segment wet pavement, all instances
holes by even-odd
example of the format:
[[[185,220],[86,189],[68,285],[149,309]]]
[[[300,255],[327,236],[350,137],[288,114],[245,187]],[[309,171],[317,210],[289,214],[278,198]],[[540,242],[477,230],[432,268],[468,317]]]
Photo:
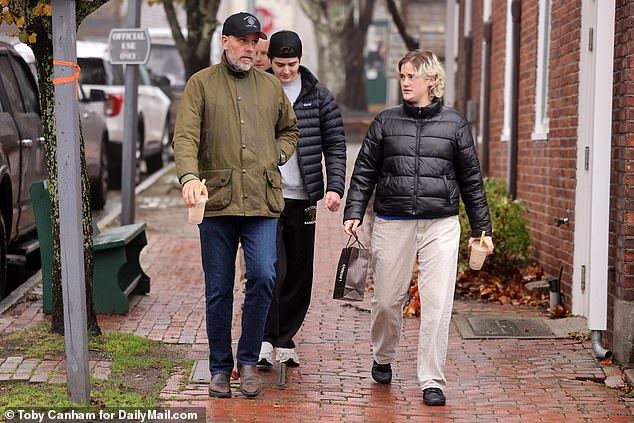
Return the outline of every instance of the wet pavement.
[[[200,406],[206,408],[208,422],[417,422],[440,421],[464,422],[497,421],[556,422],[592,421],[630,422],[634,420],[634,399],[627,397],[622,390],[609,388],[602,382],[607,376],[622,374],[616,365],[601,365],[594,355],[591,344],[565,336],[534,339],[462,337],[457,320],[467,321],[475,316],[494,316],[498,319],[547,318],[544,309],[456,300],[447,361],[447,405],[443,407],[425,407],[416,378],[416,355],[419,319],[406,317],[391,385],[379,385],[372,380],[370,373],[372,358],[369,336],[369,293],[362,303],[349,303],[332,299],[334,275],[340,251],[348,238],[342,231],[342,213],[330,213],[318,203],[314,288],[311,305],[303,327],[296,338],[302,366],[287,369],[286,385],[269,384],[257,399],[245,399],[233,381],[233,399],[208,398],[206,384],[193,382],[183,370],[174,372],[159,395],[165,406]],[[151,278],[151,290],[148,295],[132,297],[129,315],[99,316],[99,324],[103,330],[118,330],[185,347],[188,359],[205,360],[208,354],[204,318],[204,288],[197,227],[188,224],[174,172],[170,171],[137,196],[136,222],[146,222],[148,242],[141,255],[142,267]],[[19,358],[0,360],[0,380],[35,378],[42,381],[42,373],[59,375],[50,383],[63,381],[64,364],[61,358],[28,362]],[[22,301],[0,315],[0,333],[16,331],[50,320],[41,311],[41,298],[31,294],[28,301]],[[234,341],[239,337],[241,285],[236,282],[234,316]],[[101,377],[108,377],[107,363],[94,362],[93,369]],[[362,228],[362,239],[368,239],[367,229]],[[356,146],[351,146],[349,155],[354,158]]]

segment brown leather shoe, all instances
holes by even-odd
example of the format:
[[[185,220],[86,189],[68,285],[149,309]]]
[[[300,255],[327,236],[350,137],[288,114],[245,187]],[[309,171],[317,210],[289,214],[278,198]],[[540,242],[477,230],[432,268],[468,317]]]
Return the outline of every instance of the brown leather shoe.
[[[231,392],[229,375],[221,374],[213,374],[210,381],[209,388],[209,395],[214,397],[223,398],[231,398]]]
[[[240,390],[244,396],[250,398],[258,396],[262,390],[262,381],[258,371],[256,365],[245,365],[238,363],[237,367],[240,378]]]

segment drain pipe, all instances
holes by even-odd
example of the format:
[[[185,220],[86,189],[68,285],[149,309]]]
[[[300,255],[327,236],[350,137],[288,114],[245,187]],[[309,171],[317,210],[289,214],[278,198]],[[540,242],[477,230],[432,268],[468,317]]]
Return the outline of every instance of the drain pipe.
[[[471,97],[472,62],[473,42],[473,38],[471,28],[471,0],[466,0],[464,4],[463,39],[464,67],[464,82],[463,89],[464,91],[462,112],[466,115],[468,115],[468,110]],[[476,120],[474,119],[469,122],[471,123]]]
[[[602,343],[602,332],[604,331],[598,330],[591,330],[591,340],[593,349],[595,353],[599,359],[610,359],[613,357],[613,353],[605,348]]]
[[[481,89],[480,119],[481,159],[480,165],[483,176],[488,176],[489,172],[490,114],[490,100],[491,96],[490,92],[491,82],[491,56],[492,24],[489,10],[488,20],[483,23],[482,63],[481,76]],[[490,7],[489,1],[484,3]]]
[[[517,182],[518,150],[519,102],[519,81],[520,49],[521,23],[521,0],[513,0],[511,4],[512,16],[512,52],[511,81],[511,106],[510,129],[510,139],[508,153],[508,175],[507,184],[510,195],[512,199],[516,199],[517,195]]]

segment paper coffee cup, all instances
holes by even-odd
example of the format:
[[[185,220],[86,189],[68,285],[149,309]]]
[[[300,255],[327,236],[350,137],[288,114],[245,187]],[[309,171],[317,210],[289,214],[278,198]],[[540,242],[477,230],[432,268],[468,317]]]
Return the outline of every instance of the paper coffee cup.
[[[484,262],[487,255],[487,250],[488,252],[487,246],[483,244],[481,247],[479,243],[472,243],[469,261],[469,267],[474,270],[480,270],[482,267]]]
[[[188,219],[189,223],[194,224],[200,224],[202,221],[204,216],[205,208],[207,200],[207,197],[201,196],[200,200],[194,207],[188,208]]]

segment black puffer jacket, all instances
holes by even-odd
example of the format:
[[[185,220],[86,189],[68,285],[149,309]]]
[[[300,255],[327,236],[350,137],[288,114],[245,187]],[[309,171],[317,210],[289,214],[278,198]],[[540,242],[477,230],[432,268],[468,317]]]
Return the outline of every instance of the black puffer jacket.
[[[487,201],[475,148],[468,123],[462,115],[450,108],[442,106],[437,99],[431,105],[420,109],[407,103],[381,111],[371,124],[356,161],[346,201],[344,220],[355,219],[363,220],[364,213],[375,186],[374,212],[388,216],[411,216],[426,219],[440,218],[457,215],[459,211],[459,196],[464,200],[472,231],[472,236],[480,236],[483,230],[491,236],[491,225]]]
[[[325,159],[326,167],[326,191],[333,191],[343,197],[345,185],[346,159],[346,153],[345,136],[342,116],[334,97],[326,87],[320,83],[308,69],[300,65],[299,69],[302,86],[300,93],[293,107],[297,117],[300,133],[296,153],[298,157],[304,184],[309,196],[309,203],[314,204],[324,196],[324,179],[322,171],[322,153]]]

